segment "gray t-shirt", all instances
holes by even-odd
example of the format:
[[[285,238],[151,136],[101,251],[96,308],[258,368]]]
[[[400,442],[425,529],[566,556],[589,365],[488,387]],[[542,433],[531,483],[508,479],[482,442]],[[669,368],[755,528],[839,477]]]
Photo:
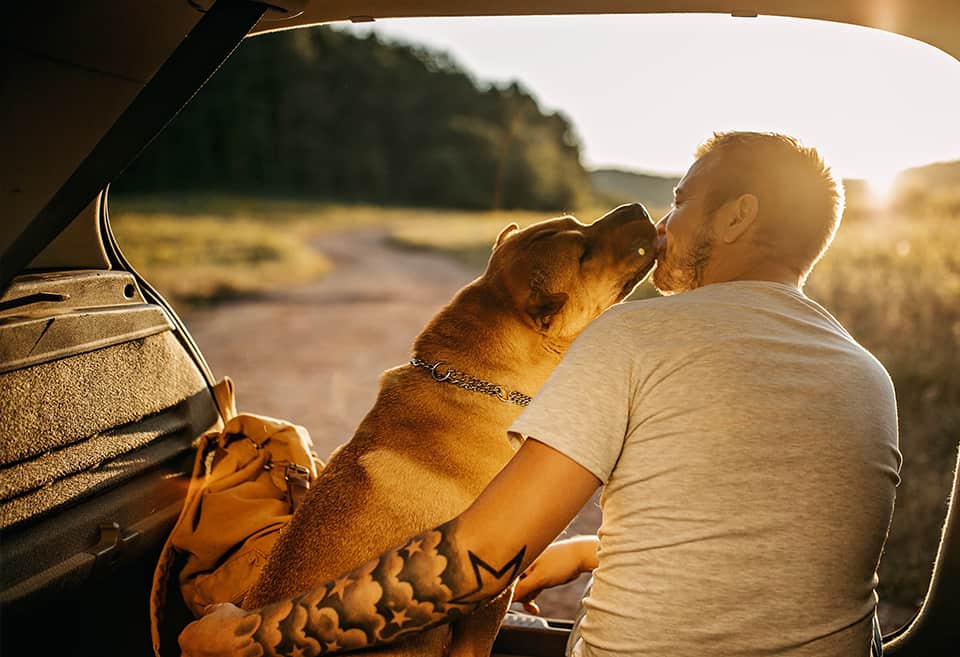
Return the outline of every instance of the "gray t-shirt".
[[[894,390],[887,372],[829,313],[794,287],[762,281],[740,281],[711,285],[675,296],[622,304],[607,311],[578,337],[554,373],[510,430],[557,448],[603,481],[599,560],[581,629],[583,656],[613,656],[868,656],[876,600],[876,569],[892,513],[900,463]]]

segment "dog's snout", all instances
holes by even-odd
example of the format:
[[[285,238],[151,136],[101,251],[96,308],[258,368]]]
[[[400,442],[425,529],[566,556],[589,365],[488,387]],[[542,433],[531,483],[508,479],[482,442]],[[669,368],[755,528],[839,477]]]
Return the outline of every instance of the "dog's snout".
[[[606,244],[615,249],[626,248],[634,254],[638,249],[652,250],[657,230],[645,207],[639,203],[632,203],[619,206],[606,214],[592,226],[590,232],[600,244]]]
[[[640,203],[635,202],[620,206],[614,212],[621,212],[627,221],[633,221],[645,219],[649,221],[653,221],[645,207]]]
[[[646,208],[641,203],[630,203],[619,206],[602,217],[598,223],[607,225],[613,227],[618,227],[628,223],[639,222],[649,223],[652,229],[653,222]]]
[[[642,218],[652,222],[652,219],[650,215],[645,206],[639,203],[634,203],[630,205],[640,216]]]

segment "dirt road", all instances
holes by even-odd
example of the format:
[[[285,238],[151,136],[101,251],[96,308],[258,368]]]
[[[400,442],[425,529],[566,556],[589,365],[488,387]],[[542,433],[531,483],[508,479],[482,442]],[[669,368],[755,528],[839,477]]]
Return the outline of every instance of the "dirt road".
[[[413,340],[431,316],[473,277],[449,259],[434,254],[391,249],[385,242],[386,230],[371,230],[325,235],[315,246],[335,263],[334,271],[316,282],[251,300],[231,303],[189,314],[186,322],[217,377],[229,375],[237,385],[238,409],[287,419],[306,426],[313,438],[319,455],[324,458],[336,446],[348,439],[373,403],[382,371],[408,361]]]
[[[350,437],[375,400],[380,373],[408,361],[413,340],[437,310],[450,300],[457,290],[481,273],[468,271],[444,255],[391,248],[386,242],[387,231],[382,228],[326,235],[315,246],[336,264],[333,272],[313,283],[252,300],[231,303],[185,314],[186,323],[217,378],[228,375],[236,382],[239,410],[287,419],[307,427],[322,458]],[[544,594],[540,602],[546,616],[572,617],[585,582],[585,578]],[[599,524],[599,510],[592,501],[571,528],[572,532],[595,531]]]

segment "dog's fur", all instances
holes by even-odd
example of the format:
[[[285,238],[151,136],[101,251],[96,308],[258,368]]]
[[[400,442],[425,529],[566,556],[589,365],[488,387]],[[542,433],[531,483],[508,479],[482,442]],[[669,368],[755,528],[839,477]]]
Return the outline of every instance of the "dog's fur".
[[[299,593],[345,573],[417,533],[439,525],[463,512],[514,454],[506,430],[522,409],[487,395],[434,381],[429,371],[404,365],[384,373],[378,398],[351,440],[336,451],[277,543],[257,584],[248,594],[242,606],[250,609]],[[444,360],[445,365],[526,394],[535,394],[578,333],[607,307],[622,300],[653,267],[655,228],[642,206],[623,205],[589,226],[569,216],[541,222],[520,230],[514,223],[499,234],[485,274],[465,287],[442,309],[415,341],[414,355],[430,362]],[[395,655],[488,654],[509,600],[509,593],[452,626],[442,626],[374,653]]]

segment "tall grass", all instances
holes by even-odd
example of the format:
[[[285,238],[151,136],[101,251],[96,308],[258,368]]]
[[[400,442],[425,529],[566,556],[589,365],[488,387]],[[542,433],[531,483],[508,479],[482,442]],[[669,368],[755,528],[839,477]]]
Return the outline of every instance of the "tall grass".
[[[807,294],[830,310],[857,340],[878,357],[890,373],[897,392],[903,462],[894,518],[880,570],[880,595],[903,606],[918,606],[925,592],[944,517],[960,431],[960,227],[960,217],[920,212],[911,217],[881,214],[869,219],[841,226],[833,246],[814,271],[806,287]]]
[[[173,198],[119,199],[111,203],[113,210],[111,224],[121,249],[136,269],[177,306],[200,305],[237,297],[257,295],[273,288],[306,282],[328,271],[332,265],[324,256],[311,248],[306,237],[313,231],[312,222],[305,220],[304,208],[280,203],[249,202],[239,199],[202,197],[193,199]]]

